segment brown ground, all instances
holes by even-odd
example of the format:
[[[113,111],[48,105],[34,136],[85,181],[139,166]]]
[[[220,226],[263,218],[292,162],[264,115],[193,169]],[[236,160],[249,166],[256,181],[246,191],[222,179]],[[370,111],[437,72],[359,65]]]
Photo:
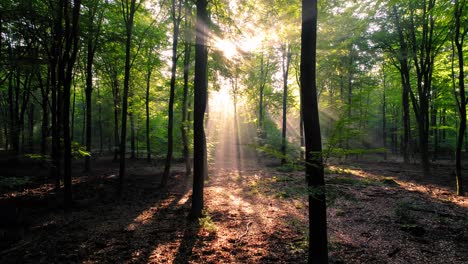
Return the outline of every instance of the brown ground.
[[[185,179],[181,164],[175,166],[167,191],[157,188],[161,173],[161,166],[151,166],[142,161],[130,161],[124,199],[117,199],[115,193],[117,165],[104,157],[95,162],[93,173],[75,178],[74,190],[77,207],[70,213],[65,213],[60,208],[61,195],[53,192],[51,185],[39,184],[45,180],[38,178],[36,185],[21,189],[7,191],[1,195],[0,203],[14,203],[23,209],[29,224],[23,241],[0,247],[0,263],[306,263],[307,235],[307,207],[302,172],[279,172],[273,165],[271,160],[259,155],[249,145],[252,135],[243,135],[238,144],[228,138],[236,138],[230,128],[230,133],[209,135],[216,143],[211,148],[212,163],[205,191],[206,217],[201,220],[199,225],[189,224],[186,219],[190,205],[190,182]],[[419,176],[419,168],[412,165],[404,166],[400,163],[349,161],[342,165],[330,166],[327,170],[330,263],[468,263],[468,199],[453,195],[453,180],[448,166],[434,167],[433,177],[427,179]],[[80,175],[80,162],[75,175]]]

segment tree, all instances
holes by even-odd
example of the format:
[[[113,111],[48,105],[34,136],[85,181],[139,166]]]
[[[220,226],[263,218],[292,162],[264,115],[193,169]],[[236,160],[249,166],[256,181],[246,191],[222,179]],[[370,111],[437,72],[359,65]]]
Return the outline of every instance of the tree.
[[[119,194],[121,195],[123,191],[123,182],[125,175],[125,164],[126,142],[127,123],[128,105],[129,88],[130,74],[130,70],[132,65],[130,60],[131,54],[132,37],[134,22],[135,13],[143,2],[143,0],[139,1],[137,5],[136,0],[121,0],[121,4],[123,17],[125,24],[126,31],[125,54],[125,69],[124,82],[122,104],[121,138],[120,141],[120,155],[119,178]]]
[[[173,31],[172,54],[172,63],[171,72],[170,89],[170,93],[168,111],[168,142],[166,159],[164,173],[161,182],[161,187],[165,187],[167,183],[169,177],[171,166],[173,151],[173,138],[174,116],[174,106],[176,78],[176,73],[178,57],[177,51],[180,25],[181,19],[182,0],[177,0],[172,0],[171,9],[171,15],[173,22]],[[178,2],[176,8],[176,1]]]
[[[195,62],[194,97],[194,160],[192,206],[189,215],[189,219],[196,220],[201,217],[204,204],[203,196],[204,184],[204,180],[207,176],[207,162],[206,141],[204,127],[204,119],[207,102],[207,63],[208,55],[207,42],[208,30],[207,26],[209,23],[207,8],[207,0],[197,0],[196,5],[197,12],[196,29]]]
[[[92,102],[93,80],[93,71],[94,59],[98,43],[98,39],[100,35],[101,23],[103,18],[103,14],[104,10],[99,8],[99,0],[94,0],[90,2],[91,6],[88,6],[88,11],[87,32],[86,36],[87,42],[87,50],[86,73],[86,87],[85,91],[86,95],[86,150],[91,154],[92,134]],[[90,163],[90,155],[85,156],[85,171],[89,171],[91,166]]]
[[[305,148],[306,178],[310,193],[308,197],[309,205],[309,244],[308,263],[328,263],[327,232],[326,210],[324,172],[322,157],[322,148],[318,108],[316,81],[316,63],[317,19],[317,0],[302,0],[302,22],[301,45],[301,77],[300,93],[301,99],[301,106],[305,136]]]
[[[283,76],[283,107],[282,130],[282,143],[281,147],[282,157],[281,163],[283,166],[286,162],[286,140],[287,118],[287,112],[288,90],[288,81],[289,67],[291,59],[292,54],[290,45],[284,45],[283,50],[283,62],[282,66]]]
[[[465,23],[462,28],[462,20],[464,16],[464,11],[466,7],[466,0],[455,0],[454,10],[455,24],[455,32],[454,41],[458,57],[458,94],[454,84],[454,93],[460,120],[458,131],[456,149],[456,191],[457,195],[464,195],[462,171],[462,151],[464,136],[466,132],[467,114],[467,109],[468,100],[466,97],[464,80],[465,82],[464,67],[464,55],[463,50],[465,37],[468,31]],[[455,50],[452,43],[453,54]],[[454,53],[452,56],[452,60],[454,60]],[[452,73],[453,78],[455,78]],[[452,70],[453,72],[453,65]]]
[[[185,162],[186,170],[186,176],[191,175],[191,164],[188,137],[189,122],[188,117],[188,106],[189,84],[189,71],[191,55],[192,48],[191,47],[191,36],[189,28],[190,25],[189,20],[189,10],[191,14],[190,6],[185,6],[185,30],[184,57],[184,61],[183,76],[184,82],[182,110],[181,132],[182,138],[183,150],[183,154]]]

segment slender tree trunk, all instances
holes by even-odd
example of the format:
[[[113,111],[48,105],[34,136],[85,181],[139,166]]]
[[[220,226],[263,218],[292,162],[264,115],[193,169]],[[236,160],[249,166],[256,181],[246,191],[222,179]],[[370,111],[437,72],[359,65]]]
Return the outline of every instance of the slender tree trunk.
[[[130,144],[131,154],[130,159],[135,159],[136,157],[135,153],[136,149],[136,133],[134,115],[133,110],[131,110],[130,114],[129,112],[130,126]]]
[[[410,146],[411,136],[410,111],[409,102],[410,93],[411,89],[410,72],[408,64],[408,46],[406,42],[403,34],[403,30],[401,26],[400,18],[397,10],[395,6],[394,6],[393,10],[395,18],[395,22],[397,29],[399,37],[400,48],[399,53],[400,73],[402,85],[402,96],[403,118],[403,129],[404,133],[402,145],[402,148],[404,163],[407,164],[410,162],[409,154],[411,150],[411,144]]]
[[[112,74],[112,81],[114,108],[113,106],[114,114],[114,156],[113,161],[116,162],[119,158],[119,148],[120,144],[119,135],[119,104],[120,100],[119,89],[119,85],[117,77],[117,73],[113,71],[111,74]]]
[[[202,212],[204,205],[204,199],[203,195],[204,189],[204,180],[207,176],[207,162],[206,141],[204,127],[204,119],[208,96],[207,95],[207,87],[208,83],[207,68],[208,51],[206,46],[208,30],[207,27],[208,23],[207,0],[197,0],[196,5],[197,9],[196,36],[195,57],[194,102],[194,170],[192,204],[189,217],[193,222],[202,216]]]
[[[283,107],[282,130],[282,148],[281,146],[282,156],[281,163],[282,165],[286,164],[287,160],[286,161],[287,149],[287,142],[286,137],[287,131],[287,110],[288,88],[288,80],[289,66],[291,58],[291,53],[290,46],[286,45],[284,49],[283,60]]]
[[[34,111],[35,109],[34,104],[30,104],[28,118],[28,150],[31,154],[32,153],[34,152]]]
[[[456,193],[461,196],[464,195],[463,181],[462,170],[462,150],[464,138],[466,132],[467,116],[467,110],[466,110],[468,102],[465,92],[465,88],[464,57],[463,51],[464,43],[464,38],[467,33],[466,28],[463,33],[460,32],[461,24],[461,18],[463,11],[466,6],[465,1],[462,1],[461,6],[459,0],[455,0],[455,13],[454,11],[455,19],[455,45],[457,49],[458,61],[459,74],[458,75],[458,83],[459,95],[457,98],[457,104],[459,112],[460,120],[460,124],[458,130],[456,152]]]
[[[146,100],[145,104],[146,108],[146,140],[147,160],[149,162],[151,162],[151,150],[150,131],[150,113],[149,109],[150,91],[151,74],[152,72],[151,67],[149,66],[147,71],[146,78]]]
[[[264,111],[263,107],[264,108],[263,104],[264,98],[264,88],[265,86],[263,81],[264,71],[265,73],[264,64],[264,60],[263,53],[262,51],[261,62],[260,76],[261,80],[260,86],[259,103],[259,119],[258,123],[260,132],[263,136],[263,129]]]
[[[382,73],[383,83],[383,89],[382,108],[382,136],[384,152],[384,160],[387,160],[387,119],[386,117],[387,113],[387,109],[386,88],[386,79],[385,72],[383,69]]]
[[[75,121],[76,103],[76,84],[73,84],[73,92],[72,107],[71,112],[72,110],[71,117],[71,139],[74,140],[75,125]]]
[[[161,187],[166,187],[170,172],[173,153],[173,144],[174,110],[175,84],[176,80],[177,58],[177,48],[178,44],[179,30],[181,15],[181,8],[182,0],[178,0],[178,6],[176,11],[176,0],[172,0],[172,7],[171,9],[173,21],[173,32],[172,55],[171,80],[170,81],[170,94],[168,110],[168,138],[167,153],[166,157],[164,173],[161,182]]]
[[[100,152],[102,155],[103,151],[103,128],[102,111],[102,99],[100,94],[100,90],[98,88],[97,92],[98,100],[100,101],[98,105],[98,114],[99,128],[100,146]]]
[[[183,95],[182,114],[182,118],[181,131],[183,147],[183,153],[186,169],[186,176],[191,176],[191,166],[189,146],[188,135],[187,137],[189,127],[187,118],[188,106],[188,93],[189,87],[188,83],[189,79],[190,55],[191,52],[190,39],[188,32],[186,35],[184,50],[184,86]],[[186,28],[188,28],[188,24],[186,21]]]
[[[93,85],[92,81],[93,75],[93,64],[94,58],[93,45],[92,40],[90,36],[88,36],[87,54],[86,77],[86,89],[85,91],[86,97],[86,148],[87,152],[91,153],[92,135],[92,97]],[[91,161],[90,156],[85,156],[85,171],[91,171]],[[94,24],[92,22],[88,24]],[[92,26],[90,30],[92,31]],[[87,33],[90,34],[92,33]]]
[[[136,4],[136,0],[132,0],[128,3],[129,0],[122,0],[122,11],[124,16],[126,28],[126,52],[125,63],[124,86],[122,104],[122,115],[121,128],[120,151],[119,181],[119,195],[122,196],[123,192],[123,184],[125,176],[126,163],[125,156],[126,152],[127,124],[128,102],[129,88],[130,74],[131,62],[130,62],[132,38],[134,17],[136,10],[141,3],[140,1],[137,7]]]
[[[47,67],[47,73],[46,84],[44,85],[40,70],[37,71],[37,75],[39,84],[41,91],[41,106],[42,110],[41,127],[41,145],[40,147],[41,155],[45,156],[47,153],[48,144],[47,143],[47,139],[49,135],[49,95],[50,67]]]
[[[437,160],[438,156],[439,135],[437,125],[438,127],[437,120],[437,112],[438,110],[434,102],[432,102],[431,109],[431,122],[433,141],[433,151],[432,160],[435,161]]]
[[[323,264],[328,263],[328,250],[326,208],[324,173],[322,157],[322,148],[317,97],[316,80],[316,48],[317,26],[317,0],[302,0],[302,22],[301,45],[301,106],[304,122],[306,153],[306,178],[310,193],[308,197],[309,203],[309,242],[308,263],[316,263]]]
[[[57,4],[53,7],[57,10],[54,10],[56,16],[54,22],[54,26],[52,34],[53,38],[51,49],[50,66],[51,72],[52,96],[51,108],[52,141],[52,163],[51,170],[52,178],[55,179],[55,189],[60,190],[60,169],[61,165],[60,158],[60,117],[60,100],[62,99],[60,95],[61,79],[60,69],[62,65],[61,60],[61,55],[63,31],[62,23],[63,17],[62,9],[64,0],[58,0]]]

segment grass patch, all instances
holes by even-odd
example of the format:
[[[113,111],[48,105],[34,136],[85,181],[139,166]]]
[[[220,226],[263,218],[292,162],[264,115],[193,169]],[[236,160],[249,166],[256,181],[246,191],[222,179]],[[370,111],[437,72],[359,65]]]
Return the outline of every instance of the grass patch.
[[[378,181],[372,179],[364,178],[363,179],[351,177],[335,177],[337,178],[332,178],[327,181],[328,184],[347,185],[360,186],[364,186],[375,185],[379,183]]]
[[[210,215],[205,211],[203,215],[204,215],[204,217],[199,219],[199,223],[202,228],[211,233],[213,233],[217,232],[217,228]]]

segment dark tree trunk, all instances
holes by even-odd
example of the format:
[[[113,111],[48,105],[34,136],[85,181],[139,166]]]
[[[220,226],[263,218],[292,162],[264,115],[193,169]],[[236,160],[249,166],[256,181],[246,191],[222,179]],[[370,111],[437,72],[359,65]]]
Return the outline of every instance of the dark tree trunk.
[[[464,0],[461,6],[459,0],[455,0],[455,13],[454,11],[455,19],[455,45],[457,49],[458,61],[458,66],[459,70],[458,79],[459,96],[456,98],[457,102],[458,110],[460,118],[460,122],[458,130],[456,152],[456,191],[457,195],[464,195],[463,181],[462,170],[462,150],[464,138],[466,131],[466,127],[467,119],[466,117],[467,113],[466,109],[468,101],[466,97],[464,81],[465,81],[464,66],[464,56],[463,52],[464,42],[464,38],[467,33],[466,29],[463,33],[460,32],[461,24],[461,18],[463,11],[466,6]]]
[[[87,54],[86,75],[86,87],[85,91],[86,97],[86,144],[85,142],[87,152],[91,153],[92,137],[92,106],[93,76],[93,70],[94,54],[94,50],[92,38],[90,35],[92,31],[93,19],[91,15],[89,20],[91,20],[88,24],[90,27],[88,34]],[[85,171],[90,171],[91,167],[91,161],[90,156],[85,156]]]
[[[287,130],[287,110],[288,88],[288,81],[289,67],[292,54],[291,53],[291,49],[289,45],[284,46],[283,63],[283,107],[282,130],[282,145],[281,149],[282,155],[281,163],[282,165],[286,164],[287,160],[286,158],[287,152],[287,142],[286,138]]]
[[[78,43],[79,41],[79,23],[81,0],[73,0],[72,18],[71,25],[69,19],[69,12],[68,10],[72,5],[67,1],[64,6],[65,28],[65,35],[67,36],[65,46],[64,60],[66,67],[65,78],[63,84],[63,115],[64,149],[64,196],[65,208],[70,208],[72,203],[72,192],[71,149],[70,124],[70,94],[73,70],[79,47]]]
[[[129,113],[130,125],[130,146],[131,154],[130,159],[135,159],[136,157],[135,152],[136,154],[136,133],[134,115],[133,110]]]
[[[384,160],[387,160],[387,117],[386,119],[387,112],[387,108],[386,89],[387,89],[386,84],[386,79],[385,72],[384,70],[382,71],[383,85],[382,105],[382,137],[384,152]]]
[[[120,144],[119,135],[119,103],[120,101],[119,86],[117,74],[118,73],[113,70],[112,69],[111,75],[112,81],[112,85],[113,99],[114,105],[113,107],[114,113],[114,156],[113,161],[116,162],[119,158],[119,148]]]
[[[35,109],[34,104],[30,104],[28,116],[28,151],[31,153],[33,153],[34,149],[34,111]]]
[[[433,150],[432,161],[436,161],[438,156],[439,134],[438,130],[437,125],[438,127],[437,120],[437,112],[438,110],[434,103],[434,101],[431,106],[431,122],[433,141]],[[435,94],[434,99],[436,96]]]
[[[190,37],[188,33],[186,33],[186,36],[184,50],[184,86],[183,95],[182,114],[182,118],[181,131],[183,147],[183,153],[186,169],[186,176],[191,176],[191,166],[189,146],[189,141],[187,136],[189,127],[187,118],[188,106],[189,78],[190,56],[191,50],[190,41]],[[186,28],[188,28],[188,24],[186,21]]]
[[[54,6],[56,15],[54,22],[54,26],[52,34],[53,35],[53,39],[51,47],[50,66],[50,75],[52,91],[51,114],[52,145],[52,163],[51,170],[52,178],[55,179],[55,188],[60,190],[60,169],[61,165],[60,158],[60,127],[59,123],[60,119],[59,117],[61,112],[59,107],[61,98],[60,93],[61,81],[60,66],[62,66],[61,57],[63,30],[62,23],[63,17],[62,8],[65,0],[59,0],[57,4]]]
[[[152,71],[150,66],[148,66],[148,68],[146,76],[146,95],[145,100],[146,100],[145,104],[146,110],[146,140],[147,160],[149,162],[151,162],[151,152],[150,131],[150,114],[149,107],[150,93],[150,89],[151,75]]]
[[[414,24],[414,20],[415,11],[413,7],[410,7],[410,31],[412,47],[412,52],[417,78],[417,83],[418,95],[417,97],[410,91],[413,104],[413,108],[416,116],[418,127],[420,145],[419,147],[423,174],[427,177],[430,173],[429,148],[429,116],[430,98],[432,86],[431,82],[435,55],[434,40],[434,20],[433,15],[435,0],[424,1],[423,8],[420,13],[423,23],[419,26]],[[421,34],[420,39],[416,37],[416,30],[421,27]]]
[[[316,48],[317,26],[317,0],[302,0],[302,22],[301,45],[301,106],[304,122],[306,154],[306,179],[310,193],[308,197],[309,203],[309,244],[308,263],[318,263],[323,264],[328,263],[327,230],[324,170],[322,158],[322,148],[317,97],[316,80]]]
[[[401,26],[400,18],[397,10],[395,6],[394,6],[393,10],[395,18],[395,22],[397,29],[399,37],[400,51],[399,49],[398,59],[400,66],[399,70],[400,72],[402,87],[402,96],[403,118],[403,129],[404,133],[403,137],[402,148],[404,163],[407,164],[410,162],[409,155],[411,148],[410,142],[411,138],[410,111],[409,100],[411,88],[410,71],[408,63],[408,47],[403,34],[403,30]]]
[[[100,147],[100,152],[102,155],[103,151],[103,128],[102,111],[102,102],[100,102],[98,106],[98,113],[99,129]],[[97,92],[98,100],[101,101],[102,99],[100,94],[100,90],[98,88]]]
[[[207,176],[207,162],[206,141],[204,127],[204,119],[207,102],[207,87],[208,83],[207,72],[207,67],[208,51],[206,46],[208,29],[207,28],[208,23],[207,0],[197,0],[196,4],[197,10],[196,35],[195,58],[194,101],[194,167],[192,205],[188,219],[195,221],[202,216],[202,212],[204,205],[204,199],[203,195],[204,187],[204,180]]]
[[[263,81],[264,77],[263,76],[265,75],[264,62],[263,52],[262,51],[261,61],[260,78],[261,83],[260,84],[259,105],[259,120],[258,122],[260,133],[263,133],[263,128],[264,112],[264,108],[263,103],[264,105],[264,90],[265,86]]]
[[[131,49],[134,17],[135,13],[141,2],[136,6],[136,0],[122,0],[122,10],[125,22],[126,28],[126,40],[125,49],[126,51],[124,75],[124,83],[122,103],[122,117],[121,126],[120,149],[120,156],[119,177],[119,181],[118,192],[121,197],[123,193],[123,186],[125,175],[126,163],[125,156],[126,152],[127,124],[128,100],[130,75],[131,63],[130,59],[131,53]]]
[[[166,187],[170,172],[173,153],[173,144],[174,110],[174,105],[176,74],[178,56],[177,55],[177,50],[179,33],[179,29],[181,17],[181,8],[182,0],[178,0],[178,5],[176,11],[176,0],[172,0],[172,5],[171,10],[173,22],[173,32],[172,55],[171,80],[170,81],[170,95],[168,108],[168,139],[167,152],[165,164],[164,173],[161,182],[161,187]]]
[[[41,131],[41,142],[40,151],[43,156],[48,153],[48,148],[47,139],[49,135],[49,96],[50,90],[49,85],[50,77],[49,79],[50,73],[50,69],[48,66],[47,73],[47,78],[45,86],[39,69],[37,73],[38,80],[41,91],[41,106],[42,110]]]

